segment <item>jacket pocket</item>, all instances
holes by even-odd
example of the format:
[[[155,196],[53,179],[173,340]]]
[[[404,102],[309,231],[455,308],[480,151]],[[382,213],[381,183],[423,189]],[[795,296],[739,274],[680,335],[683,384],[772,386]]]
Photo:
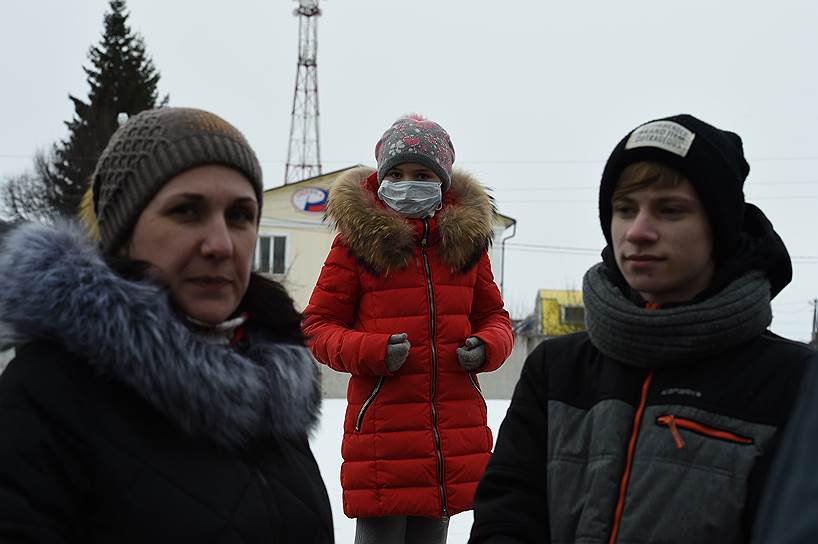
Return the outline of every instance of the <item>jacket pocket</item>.
[[[752,438],[740,435],[732,432],[707,425],[690,419],[678,417],[669,414],[657,417],[656,422],[658,425],[668,427],[677,448],[684,448],[685,444],[679,429],[681,429],[699,434],[707,437],[737,444],[750,445],[755,442]]]
[[[482,402],[485,409],[487,410],[487,405],[486,400],[482,393],[482,391],[479,386],[476,379],[475,375],[471,372],[467,372],[468,377],[470,382],[472,386],[477,392]]]
[[[356,419],[355,431],[360,432],[364,416],[366,412],[378,394],[385,378],[384,376],[379,376],[370,394],[362,405]]]

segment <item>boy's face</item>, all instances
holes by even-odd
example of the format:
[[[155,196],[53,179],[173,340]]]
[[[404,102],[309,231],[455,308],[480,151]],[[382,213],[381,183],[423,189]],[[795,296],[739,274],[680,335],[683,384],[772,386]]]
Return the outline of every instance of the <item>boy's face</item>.
[[[616,262],[627,283],[647,301],[657,303],[684,302],[692,299],[709,285],[714,272],[713,249],[713,236],[710,223],[699,197],[689,181],[684,181],[675,187],[654,184],[615,197],[612,201],[612,212],[611,234]]]

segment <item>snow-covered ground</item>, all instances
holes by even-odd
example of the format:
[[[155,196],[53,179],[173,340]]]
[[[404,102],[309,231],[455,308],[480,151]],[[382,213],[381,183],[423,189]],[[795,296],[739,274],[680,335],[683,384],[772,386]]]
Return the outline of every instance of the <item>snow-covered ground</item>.
[[[312,448],[317,460],[330,497],[332,507],[336,542],[338,544],[352,544],[354,540],[355,521],[346,517],[343,512],[340,478],[342,426],[346,401],[342,399],[324,399],[321,422],[311,441]],[[451,518],[447,544],[463,544],[467,542],[472,522],[472,512],[464,512]],[[497,433],[510,401],[506,400],[488,400],[488,421],[496,439]]]

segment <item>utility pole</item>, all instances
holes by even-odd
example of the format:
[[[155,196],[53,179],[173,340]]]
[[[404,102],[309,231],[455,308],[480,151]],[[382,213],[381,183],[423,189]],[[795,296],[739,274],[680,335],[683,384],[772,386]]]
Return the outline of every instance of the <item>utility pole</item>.
[[[816,340],[818,337],[818,298],[812,300],[813,310],[813,318],[811,339],[811,343],[813,346],[816,345]]]
[[[319,129],[319,111],[317,69],[317,24],[321,11],[318,5],[320,0],[297,0],[299,5],[293,12],[299,20],[299,52],[294,94],[291,115],[291,123],[287,159],[283,183],[287,184],[320,175],[322,171],[320,156]]]

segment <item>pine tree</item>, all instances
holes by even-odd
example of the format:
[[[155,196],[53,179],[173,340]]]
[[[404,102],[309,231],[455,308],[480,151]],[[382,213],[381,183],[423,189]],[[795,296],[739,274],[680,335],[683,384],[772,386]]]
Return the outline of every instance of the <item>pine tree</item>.
[[[117,126],[119,114],[133,115],[143,110],[166,104],[168,100],[167,95],[159,102],[157,87],[160,76],[146,50],[142,37],[132,32],[129,26],[125,0],[109,0],[110,11],[104,16],[104,31],[100,42],[89,50],[90,68],[84,68],[90,88],[87,102],[69,95],[75,109],[74,119],[65,123],[69,130],[69,137],[53,147],[55,160],[50,179],[44,180],[50,189],[47,193],[50,206],[60,214],[73,215],[86,189],[98,158]]]

